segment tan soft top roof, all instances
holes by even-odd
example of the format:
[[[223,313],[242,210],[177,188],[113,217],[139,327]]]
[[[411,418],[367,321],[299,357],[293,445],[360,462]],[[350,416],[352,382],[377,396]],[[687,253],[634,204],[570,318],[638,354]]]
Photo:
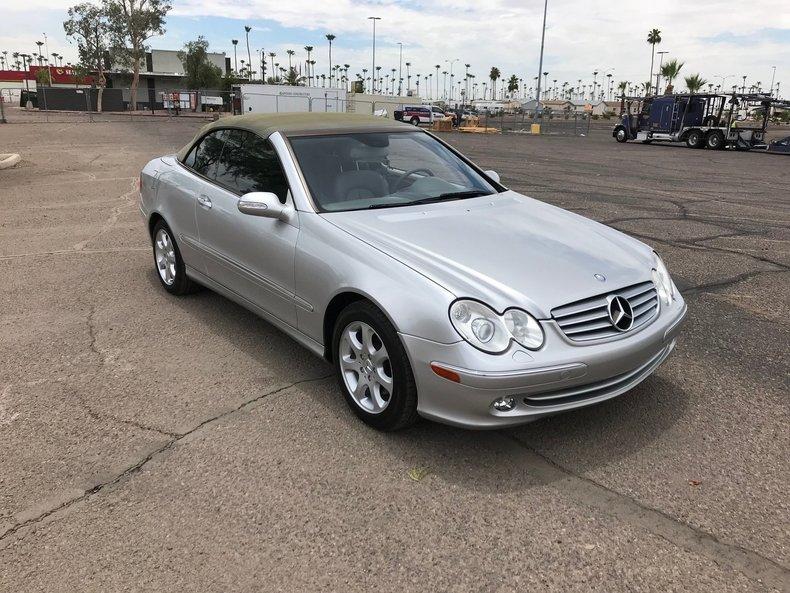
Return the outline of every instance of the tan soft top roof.
[[[339,113],[309,112],[299,113],[248,114],[223,117],[201,128],[194,138],[178,152],[178,160],[183,160],[195,141],[213,129],[222,128],[234,128],[247,130],[266,138],[275,132],[280,132],[287,136],[338,133],[348,133],[370,131],[400,131],[415,130],[411,125],[385,118],[366,115]]]

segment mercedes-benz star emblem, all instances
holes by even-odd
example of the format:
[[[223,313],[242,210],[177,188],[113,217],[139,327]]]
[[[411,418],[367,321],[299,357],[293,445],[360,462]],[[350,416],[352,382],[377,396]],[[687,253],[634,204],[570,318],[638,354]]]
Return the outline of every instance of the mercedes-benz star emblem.
[[[634,319],[632,308],[626,299],[620,296],[615,296],[609,298],[608,311],[610,320],[614,328],[621,332],[628,331],[632,327]]]
[[[601,282],[605,282],[606,281],[606,277],[602,274],[597,273],[593,275],[595,279]]]

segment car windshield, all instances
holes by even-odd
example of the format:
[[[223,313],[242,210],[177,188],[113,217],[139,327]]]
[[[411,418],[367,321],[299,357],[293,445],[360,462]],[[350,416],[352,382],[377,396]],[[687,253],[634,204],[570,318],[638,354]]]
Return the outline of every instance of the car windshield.
[[[499,191],[494,186],[439,141],[424,132],[373,132],[365,133],[294,137],[290,141],[310,191],[320,211],[329,212],[405,206],[488,195]]]

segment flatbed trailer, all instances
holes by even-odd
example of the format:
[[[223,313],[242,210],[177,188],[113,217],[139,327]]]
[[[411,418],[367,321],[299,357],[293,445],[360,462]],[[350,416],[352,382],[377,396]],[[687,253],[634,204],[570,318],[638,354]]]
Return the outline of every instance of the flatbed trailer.
[[[646,143],[657,141],[672,142],[685,142],[689,148],[698,148],[747,150],[766,147],[765,136],[771,110],[776,107],[786,107],[785,103],[773,98],[770,94],[701,94],[678,94],[650,97],[621,97],[621,119],[613,128],[612,135],[619,143],[634,140]],[[761,109],[760,118],[751,125],[746,124],[747,115]]]

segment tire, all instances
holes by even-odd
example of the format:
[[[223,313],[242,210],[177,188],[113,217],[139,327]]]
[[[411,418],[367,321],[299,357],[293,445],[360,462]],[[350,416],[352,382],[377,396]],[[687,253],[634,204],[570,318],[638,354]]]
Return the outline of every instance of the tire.
[[[706,140],[706,145],[708,149],[715,150],[720,150],[724,149],[725,145],[725,141],[724,134],[718,130],[714,130],[707,135]]]
[[[186,275],[184,263],[177,244],[173,239],[173,233],[163,220],[159,220],[154,227],[152,234],[152,244],[155,269],[161,284],[166,291],[173,295],[180,296],[192,293],[199,290],[199,286]]]
[[[704,147],[705,145],[704,139],[701,131],[694,129],[689,132],[686,137],[686,143],[689,148],[699,149]]]
[[[420,121],[419,117],[415,116],[411,118],[410,122],[412,125],[417,126],[420,124]]]
[[[615,132],[615,137],[616,141],[620,143],[624,143],[628,141],[627,133],[625,129],[626,128],[619,127]]]
[[[384,431],[393,431],[412,425],[418,420],[417,407],[417,390],[408,357],[395,329],[385,315],[371,303],[366,301],[358,301],[349,305],[340,313],[335,324],[332,343],[333,363],[339,385],[350,408],[364,422],[374,428]]]

